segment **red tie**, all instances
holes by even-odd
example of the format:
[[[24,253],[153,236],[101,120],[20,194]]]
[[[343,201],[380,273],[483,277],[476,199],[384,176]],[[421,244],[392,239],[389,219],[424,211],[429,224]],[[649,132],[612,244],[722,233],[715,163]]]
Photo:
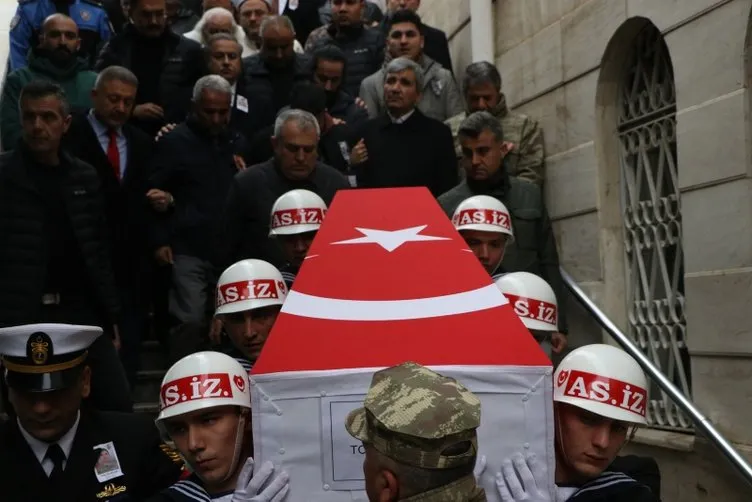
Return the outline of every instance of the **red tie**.
[[[109,161],[113,168],[115,174],[119,182],[121,180],[120,157],[119,150],[117,144],[117,131],[113,129],[108,130],[109,138],[109,142],[107,150],[107,156]]]

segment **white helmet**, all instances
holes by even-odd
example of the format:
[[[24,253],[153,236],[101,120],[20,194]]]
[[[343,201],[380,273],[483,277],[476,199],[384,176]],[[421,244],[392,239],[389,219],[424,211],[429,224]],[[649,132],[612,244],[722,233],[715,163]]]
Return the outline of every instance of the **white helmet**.
[[[302,189],[296,189],[287,192],[278,198],[273,205],[270,217],[269,236],[290,235],[316,231],[319,229],[327,210],[326,204],[316,193]]]
[[[171,367],[164,376],[160,389],[159,414],[156,420],[159,426],[163,420],[198,410],[229,405],[250,409],[251,405],[248,373],[234,358],[222,353],[209,351],[195,353],[182,358]]]
[[[507,234],[511,242],[514,238],[510,214],[504,204],[497,199],[493,197],[485,195],[478,195],[467,198],[460,203],[453,214],[452,222],[458,231],[465,230],[473,230]]]
[[[233,264],[223,272],[218,281],[216,293],[216,315],[242,312],[259,308],[283,304],[287,294],[287,288],[281,274],[278,269],[266,261],[253,259],[246,259]]]
[[[163,422],[167,419],[195,411],[224,406],[235,406],[242,409],[237,426],[232,462],[223,480],[229,479],[237,469],[239,462],[245,435],[247,416],[250,412],[251,406],[250,387],[247,373],[239,362],[227,355],[219,352],[205,351],[189,355],[179,360],[168,370],[163,379],[160,391],[159,414],[155,422],[164,440],[168,442],[172,440]],[[189,467],[193,468],[181,451],[184,460]]]
[[[495,279],[495,283],[514,308],[516,313],[523,323],[529,330],[548,331],[558,331],[558,310],[557,301],[554,291],[548,283],[537,275],[526,272],[514,272],[501,275]]]
[[[611,345],[594,344],[581,347],[570,352],[561,362],[554,375],[554,401],[572,405],[610,419],[641,424],[647,423],[645,417],[647,406],[647,380],[638,363],[624,351]]]

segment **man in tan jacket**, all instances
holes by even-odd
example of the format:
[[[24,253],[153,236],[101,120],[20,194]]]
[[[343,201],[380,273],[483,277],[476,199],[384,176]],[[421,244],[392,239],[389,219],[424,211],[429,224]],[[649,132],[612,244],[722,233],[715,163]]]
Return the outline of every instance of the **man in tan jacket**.
[[[542,131],[537,121],[525,115],[511,113],[507,106],[505,94],[501,92],[501,77],[495,66],[487,62],[477,62],[468,66],[465,72],[462,89],[465,100],[466,111],[449,119],[445,123],[451,128],[455,143],[455,147],[458,159],[462,157],[457,133],[460,125],[469,114],[478,111],[487,111],[500,120],[503,132],[504,140],[511,143],[511,149],[505,160],[505,168],[510,176],[541,185],[544,179],[544,167],[545,157]]]

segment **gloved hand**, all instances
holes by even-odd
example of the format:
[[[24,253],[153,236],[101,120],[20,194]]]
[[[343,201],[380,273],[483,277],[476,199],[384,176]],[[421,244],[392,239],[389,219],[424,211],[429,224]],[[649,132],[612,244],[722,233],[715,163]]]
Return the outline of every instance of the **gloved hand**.
[[[253,459],[249,457],[245,463],[239,475],[235,491],[230,502],[279,502],[283,501],[289,490],[289,477],[287,473],[283,471],[273,478],[263,490],[260,490],[272,476],[274,472],[274,465],[269,461],[263,463],[254,475],[254,463]]]
[[[553,502],[551,497],[546,488],[547,483],[544,466],[537,461],[536,457],[532,454],[525,458],[518,452],[509,459],[505,460],[502,465],[502,472],[497,474],[496,483],[499,494],[503,502]]]
[[[474,469],[473,474],[477,481],[479,481],[481,476],[486,468],[487,460],[485,455],[477,457],[476,465]]]

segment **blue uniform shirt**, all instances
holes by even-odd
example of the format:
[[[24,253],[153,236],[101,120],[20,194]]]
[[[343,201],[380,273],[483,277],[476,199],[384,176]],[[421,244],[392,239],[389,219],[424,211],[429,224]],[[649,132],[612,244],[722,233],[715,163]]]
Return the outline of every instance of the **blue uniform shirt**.
[[[68,11],[58,9],[55,3],[50,0],[21,0],[10,25],[10,53],[9,57],[10,71],[25,67],[27,63],[27,55],[30,49],[37,45],[41,27],[45,19],[52,14],[59,13],[65,14],[72,18],[79,28],[79,34],[81,41],[79,56],[84,59],[92,66],[101,45],[110,39],[112,32],[111,26],[106,13],[102,5],[92,0],[74,0],[66,6]]]

